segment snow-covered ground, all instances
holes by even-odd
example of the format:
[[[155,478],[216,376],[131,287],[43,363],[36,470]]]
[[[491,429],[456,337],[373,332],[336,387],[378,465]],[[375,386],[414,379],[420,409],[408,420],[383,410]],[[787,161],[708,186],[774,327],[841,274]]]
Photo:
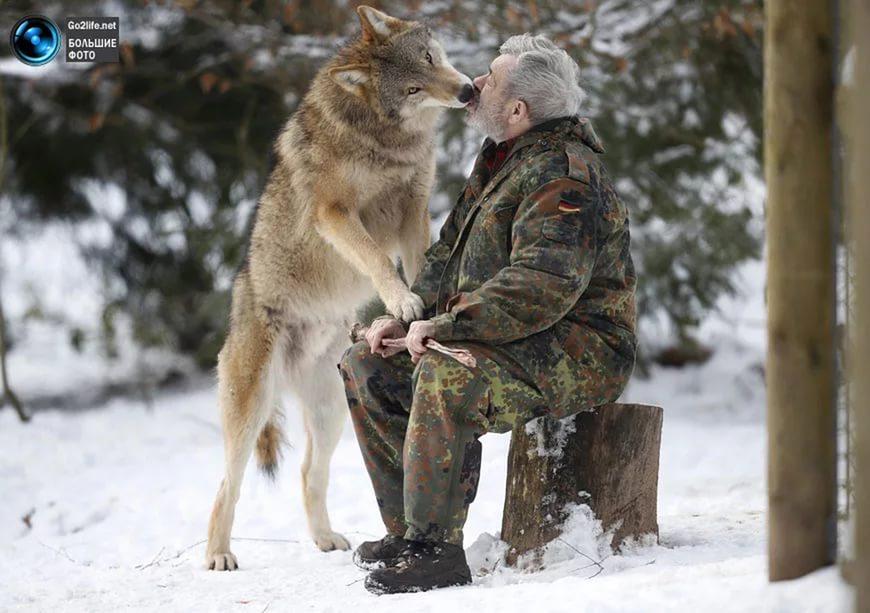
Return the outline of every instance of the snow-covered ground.
[[[489,610],[556,611],[846,611],[852,595],[833,568],[799,580],[771,585],[766,581],[763,358],[762,267],[754,263],[743,270],[744,299],[725,302],[726,311],[703,326],[703,339],[718,349],[708,364],[679,370],[655,368],[649,380],[634,379],[622,399],[665,406],[659,500],[660,543],[636,543],[609,557],[608,536],[579,508],[563,540],[547,553],[548,569],[534,574],[509,569],[498,561],[508,435],[485,435],[482,483],[466,527],[466,548],[475,576],[474,585],[422,594],[376,597],[366,592],[349,552],[320,553],[307,537],[300,497],[301,428],[291,409],[286,428],[292,443],[275,486],[249,467],[236,515],[234,550],[242,564],[240,572],[218,573],[203,570],[205,532],[211,504],[222,472],[222,446],[213,387],[162,395],[148,404],[121,398],[98,410],[73,413],[41,411],[25,426],[7,409],[0,412],[0,610],[65,611],[169,610],[174,611],[409,611]],[[333,462],[329,505],[334,525],[356,543],[383,535],[375,503],[352,431],[348,425]],[[39,366],[22,345],[11,363],[34,387]],[[43,358],[55,361],[53,376],[73,383],[75,356],[62,352]]]

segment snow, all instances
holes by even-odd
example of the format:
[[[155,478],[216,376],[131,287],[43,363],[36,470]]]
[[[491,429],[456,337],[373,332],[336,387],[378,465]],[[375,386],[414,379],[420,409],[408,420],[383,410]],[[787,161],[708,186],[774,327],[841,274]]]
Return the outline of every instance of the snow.
[[[535,435],[536,445],[535,449],[529,449],[527,453],[532,458],[534,453],[539,457],[550,457],[557,458],[561,457],[569,435],[576,431],[576,426],[574,421],[567,419],[558,421],[555,425],[552,441],[548,446],[542,420],[533,420],[525,424],[525,433],[530,436]]]
[[[116,318],[116,357],[109,359],[102,337],[103,307],[107,290],[97,266],[86,261],[79,246],[93,246],[103,240],[100,230],[101,219],[74,226],[58,223],[45,224],[37,231],[24,231],[21,236],[5,235],[0,243],[0,272],[5,312],[10,324],[13,346],[8,362],[9,375],[15,392],[22,398],[37,398],[41,401],[59,396],[82,398],[99,397],[102,389],[127,385],[134,381],[147,384],[158,381],[170,370],[190,372],[191,362],[160,349],[142,350],[133,345],[130,322],[122,316]],[[80,331],[83,339],[80,350],[76,350],[68,340],[74,330]],[[104,186],[101,191],[117,202],[118,190]],[[117,210],[117,205],[108,205],[107,210]]]
[[[759,311],[763,268],[756,263],[742,271],[745,299],[731,299],[701,330],[717,349],[708,363],[679,370],[654,368],[649,379],[634,378],[622,399],[665,407],[659,495],[660,542],[650,538],[626,545],[617,555],[609,555],[609,537],[583,505],[574,510],[564,535],[545,552],[546,568],[538,573],[507,568],[500,560],[504,545],[497,539],[503,505],[508,435],[485,435],[481,487],[466,524],[466,552],[475,576],[473,586],[412,595],[375,597],[366,592],[349,552],[320,553],[308,538],[299,492],[303,439],[297,413],[289,411],[286,427],[291,443],[275,485],[249,467],[236,514],[234,548],[242,569],[232,573],[208,572],[203,567],[205,533],[211,505],[222,471],[222,444],[213,386],[161,395],[149,404],[118,398],[102,409],[75,413],[39,411],[31,424],[21,425],[10,410],[0,411],[0,483],[5,500],[0,509],[0,610],[42,611],[191,610],[433,611],[483,609],[550,611],[846,611],[852,594],[834,567],[795,581],[771,584],[766,581],[763,378],[763,311]],[[329,504],[333,525],[355,544],[383,535],[373,495],[349,423],[332,463]],[[59,379],[72,367],[76,356],[60,356]]]
[[[633,378],[622,400],[660,405],[665,409],[659,487],[659,543],[648,537],[609,554],[610,537],[583,505],[576,508],[561,539],[547,548],[544,571],[533,572],[508,568],[501,561],[505,546],[499,539],[509,435],[485,435],[481,485],[466,526],[466,549],[475,585],[415,595],[375,597],[366,592],[349,552],[320,553],[306,534],[299,473],[304,437],[290,398],[286,429],[291,443],[275,485],[249,467],[236,514],[234,548],[242,567],[234,573],[204,571],[204,541],[210,508],[222,473],[222,442],[213,383],[148,399],[116,398],[103,407],[81,412],[40,411],[24,426],[7,407],[0,416],[0,611],[114,611],[118,610],[219,611],[434,611],[479,609],[513,611],[848,611],[853,594],[833,567],[798,580],[773,584],[766,581],[764,362],[764,262],[750,262],[735,273],[740,296],[722,298],[697,335],[716,350],[707,364],[678,369],[653,368],[649,379]],[[5,237],[0,247],[5,305],[17,343],[10,357],[10,374],[21,397],[68,395],[149,373],[156,379],[167,367],[185,368],[167,353],[136,351],[121,325],[116,360],[107,360],[98,342],[103,286],[97,270],[82,259],[75,245],[95,240],[95,228],[48,225],[36,233]],[[328,502],[333,525],[355,544],[384,534],[354,434],[348,424],[333,461]],[[665,343],[671,331],[652,317],[641,324],[646,344]],[[73,325],[85,333],[81,353],[69,348],[68,334]],[[760,205],[763,196],[748,184],[749,200]],[[435,235],[446,214],[432,224]],[[27,316],[37,306],[42,318]]]
[[[114,611],[120,608],[184,610],[371,610],[443,610],[451,606],[482,606],[518,610],[574,610],[581,604],[586,611],[694,610],[714,606],[719,610],[846,611],[850,595],[833,568],[797,581],[770,586],[766,580],[763,459],[765,435],[758,394],[741,400],[758,409],[741,413],[714,400],[747,374],[747,361],[737,346],[721,348],[710,363],[687,371],[660,371],[649,381],[634,381],[626,399],[664,404],[666,411],[662,449],[659,515],[661,543],[644,542],[627,547],[618,555],[606,558],[609,538],[589,514],[575,513],[562,540],[548,552],[549,567],[540,573],[522,572],[495,565],[499,543],[493,534],[500,528],[508,435],[486,435],[481,488],[465,529],[469,561],[476,574],[474,586],[416,595],[377,598],[366,593],[348,552],[320,553],[306,535],[298,472],[302,446],[299,423],[291,413],[287,430],[296,445],[287,451],[280,477],[274,486],[249,467],[236,516],[234,549],[243,568],[231,574],[202,570],[205,531],[212,500],[221,474],[222,450],[213,388],[162,396],[150,408],[128,400],[115,400],[105,409],[76,414],[40,411],[29,425],[20,425],[10,410],[0,412],[0,479],[6,502],[0,509],[0,574],[6,587],[0,593],[0,610]],[[356,543],[383,535],[376,507],[352,431],[348,426],[333,462],[329,500],[333,524]],[[590,578],[599,569],[570,547],[601,561],[602,573]],[[700,383],[717,383],[708,393]],[[30,513],[31,530],[21,520]]]

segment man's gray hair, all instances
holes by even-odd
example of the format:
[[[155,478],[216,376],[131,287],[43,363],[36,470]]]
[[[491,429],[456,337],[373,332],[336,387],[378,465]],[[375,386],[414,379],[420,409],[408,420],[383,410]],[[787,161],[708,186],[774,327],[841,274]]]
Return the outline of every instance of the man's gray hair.
[[[508,96],[524,101],[528,107],[530,120],[534,124],[558,117],[577,115],[586,96],[584,89],[579,85],[580,69],[576,62],[564,51],[543,35],[533,36],[527,33],[509,38],[499,47],[500,55],[516,55],[519,61],[509,74],[507,86]]]

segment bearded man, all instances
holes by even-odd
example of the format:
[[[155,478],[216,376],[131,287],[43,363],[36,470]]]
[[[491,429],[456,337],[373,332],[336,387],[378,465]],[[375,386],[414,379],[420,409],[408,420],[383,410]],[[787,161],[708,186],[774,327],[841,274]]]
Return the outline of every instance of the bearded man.
[[[396,593],[472,583],[462,544],[464,521],[477,490],[482,448],[478,438],[486,432],[506,432],[540,415],[560,418],[618,399],[629,379],[635,364],[635,273],[629,249],[629,218],[600,160],[605,150],[587,118],[579,116],[585,94],[578,82],[580,69],[570,56],[543,36],[523,35],[505,41],[487,73],[474,78],[475,99],[468,107],[468,123],[487,135],[469,178],[411,288],[426,304],[424,318],[406,325],[388,315],[374,320],[365,337],[346,351],[340,364],[353,423],[388,535],[361,545],[353,556],[358,565],[372,569],[365,586],[374,593]],[[428,338],[469,351],[477,361],[473,368],[425,347]],[[407,350],[382,345],[386,338],[404,338]]]

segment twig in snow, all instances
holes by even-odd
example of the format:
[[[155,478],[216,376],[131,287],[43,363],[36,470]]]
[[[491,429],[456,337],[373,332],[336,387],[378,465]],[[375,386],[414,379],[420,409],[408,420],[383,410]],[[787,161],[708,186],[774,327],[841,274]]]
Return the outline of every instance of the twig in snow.
[[[86,567],[90,566],[90,562],[80,562],[74,559],[68,554],[64,548],[57,549],[46,544],[41,541],[38,541],[40,545],[54,552],[58,555],[62,555],[69,561],[77,565]]]
[[[576,568],[570,572],[576,573],[580,571],[585,570],[591,566],[598,566],[599,564],[603,564],[605,560],[608,560],[613,557],[612,553],[609,555],[604,557],[598,562],[593,562],[584,566],[579,567],[581,568]]]
[[[487,568],[484,564],[476,571],[475,575],[481,577],[489,575],[495,572],[495,571],[499,566],[502,561],[502,558],[496,558],[492,568]]]
[[[275,539],[265,538],[243,537],[232,537],[232,540],[243,541],[269,542],[282,543],[294,543],[298,544],[300,541],[293,539]]]
[[[161,547],[160,551],[156,554],[150,563],[142,565],[137,565],[135,568],[138,570],[142,570],[151,566],[155,565],[158,559],[165,549],[165,547]]]
[[[594,563],[591,563],[573,570],[573,571],[570,572],[578,572],[594,566],[597,566],[599,564],[592,562]],[[612,555],[612,554],[607,556],[600,561],[602,563],[606,560],[613,556]]]
[[[175,555],[162,559],[158,559],[161,553],[164,551],[165,547],[162,547],[160,551],[152,562],[148,564],[135,566],[135,569],[142,570],[151,566],[159,566],[161,563],[180,558],[185,553],[191,549],[206,542],[206,538],[201,540],[178,551]]]
[[[179,551],[174,555],[164,558],[159,558],[165,549],[163,546],[161,549],[150,563],[137,565],[135,568],[138,570],[143,570],[152,566],[159,566],[163,563],[180,558],[183,554],[197,546],[207,542],[205,538]],[[232,537],[232,540],[238,541],[272,542],[277,543],[291,543],[298,544],[299,540],[289,539],[275,539],[248,537]]]
[[[177,558],[181,556],[182,554],[199,545],[207,542],[207,539],[203,539],[179,551],[174,557]]]
[[[355,580],[345,585],[348,587],[360,582],[364,580],[364,578],[360,578],[360,579]]]
[[[591,562],[596,565],[600,565],[600,562],[595,560],[590,556],[564,540],[560,537],[557,537],[557,540],[561,542],[571,549]]]
[[[591,562],[590,566],[597,566],[599,570],[595,573],[586,579],[590,579],[596,577],[604,571],[604,567],[601,563],[608,558],[605,558],[599,561],[594,559],[590,556],[572,545],[560,537],[557,537],[557,540],[561,542],[571,549]]]
[[[595,573],[587,578],[587,579],[591,579],[596,577],[604,571],[604,567],[602,565],[599,570]]]

